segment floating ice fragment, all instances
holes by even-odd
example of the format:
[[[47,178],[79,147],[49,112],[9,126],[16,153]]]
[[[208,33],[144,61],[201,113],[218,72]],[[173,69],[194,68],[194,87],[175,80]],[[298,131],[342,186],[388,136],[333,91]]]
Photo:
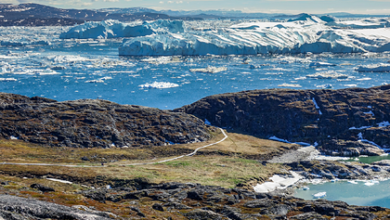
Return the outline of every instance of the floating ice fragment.
[[[328,89],[329,89],[333,88],[332,84],[325,84],[323,85],[318,85],[317,88]]]
[[[13,78],[0,78],[0,81],[4,82],[8,82],[17,81],[17,79]]]
[[[197,72],[208,73],[212,73],[212,74],[224,71],[228,70],[227,69],[227,67],[215,67],[209,66],[206,68],[190,69],[191,72]]]
[[[178,87],[179,85],[174,83],[166,82],[155,82],[151,83],[148,83],[141,85],[138,86],[144,89],[148,88],[161,89],[171,88]]]
[[[348,78],[348,75],[344,74],[342,74],[332,71],[328,71],[330,72],[324,72],[312,74],[310,74],[306,76],[307,78],[324,79],[344,79]]]
[[[355,70],[359,72],[390,72],[390,64],[389,64],[379,63],[381,64],[369,65],[360,66],[356,69]]]
[[[309,64],[309,67],[325,67],[332,66],[336,66],[336,64],[329,63],[323,62],[313,62]]]
[[[292,84],[284,83],[277,86],[282,87],[293,87],[297,88],[302,87],[301,85],[297,84]]]

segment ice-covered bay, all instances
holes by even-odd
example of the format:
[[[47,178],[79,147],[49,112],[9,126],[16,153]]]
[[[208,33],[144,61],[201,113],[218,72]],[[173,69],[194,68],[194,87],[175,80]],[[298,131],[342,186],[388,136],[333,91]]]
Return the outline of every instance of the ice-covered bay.
[[[124,57],[118,56],[118,48],[122,43],[122,39],[60,39],[58,35],[70,29],[60,27],[12,28],[0,28],[0,41],[25,42],[19,46],[11,45],[0,45],[0,78],[5,79],[0,81],[0,91],[31,96],[41,96],[61,100],[69,100],[89,98],[101,98],[124,104],[132,104],[171,109],[191,103],[206,96],[221,93],[255,89],[279,88],[306,89],[328,88],[324,85],[331,84],[333,89],[344,88],[352,86],[368,87],[390,83],[390,74],[375,72],[359,72],[355,70],[360,66],[366,66],[387,63],[390,59],[389,53],[336,54],[331,53],[286,55],[259,55],[249,56],[250,60],[249,64],[243,64],[246,56],[217,56],[211,55],[198,57],[188,56],[138,57]],[[185,30],[215,30],[215,25],[223,26],[225,24],[204,21],[196,24],[186,23]],[[51,43],[46,45],[28,45],[29,40],[43,40]],[[202,69],[206,70],[211,68],[221,70],[212,74],[200,71],[190,71],[196,69]],[[334,76],[345,75],[349,77],[323,77],[324,73],[330,73]],[[311,63],[328,63],[333,65],[322,65],[310,66]],[[311,78],[306,76],[322,73],[322,77]],[[235,21],[224,26],[240,25]],[[265,22],[264,26],[270,25]]]

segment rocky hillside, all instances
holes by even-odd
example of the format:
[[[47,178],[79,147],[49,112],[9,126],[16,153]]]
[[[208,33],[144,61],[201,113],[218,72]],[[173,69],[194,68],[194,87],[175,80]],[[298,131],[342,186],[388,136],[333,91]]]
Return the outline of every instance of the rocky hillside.
[[[192,104],[175,110],[177,112],[183,112],[192,114],[204,120],[206,119],[214,125],[231,129],[264,138],[276,137],[293,142],[306,142],[312,144],[318,144],[320,149],[328,154],[341,155],[357,155],[361,154],[376,155],[384,153],[380,148],[390,148],[389,124],[390,118],[390,84],[366,89],[358,88],[335,90],[298,90],[276,89],[247,91],[210,96],[202,99]]]
[[[209,139],[209,132],[203,121],[191,115],[171,112],[146,107],[127,105],[120,105],[112,102],[101,100],[83,100],[60,102],[50,99],[35,97],[31,98],[19,95],[0,93],[0,137],[8,139],[19,139],[35,143],[53,146],[84,147],[134,147],[142,145],[149,145],[158,146],[176,143],[186,143],[203,141]]]

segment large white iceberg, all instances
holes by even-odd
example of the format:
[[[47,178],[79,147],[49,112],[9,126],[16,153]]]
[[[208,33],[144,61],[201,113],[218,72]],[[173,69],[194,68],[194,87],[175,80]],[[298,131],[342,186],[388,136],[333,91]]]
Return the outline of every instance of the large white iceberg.
[[[295,21],[282,23],[274,22],[248,22],[232,25],[229,27],[210,29],[206,31],[197,29],[187,29],[183,32],[171,33],[173,32],[161,33],[156,33],[152,35],[125,40],[119,49],[119,55],[140,56],[144,56],[201,55],[244,55],[293,53],[291,54],[304,53],[321,53],[325,52],[340,53],[373,52],[379,52],[390,51],[390,29],[386,28],[368,29],[348,29],[336,27],[330,24],[339,22],[330,18],[323,20],[314,16],[303,16],[307,19],[301,18]]]
[[[108,20],[104,21],[98,22],[93,21],[78,25],[72,28],[66,32],[61,33],[60,38],[63,39],[69,39],[73,38],[82,39],[86,39],[90,38],[97,39],[104,39],[126,37],[134,37],[150,35],[154,33],[179,33],[184,31],[183,21],[175,20],[172,21],[168,20],[159,20],[151,22],[135,23],[122,23],[118,21],[112,20]]]

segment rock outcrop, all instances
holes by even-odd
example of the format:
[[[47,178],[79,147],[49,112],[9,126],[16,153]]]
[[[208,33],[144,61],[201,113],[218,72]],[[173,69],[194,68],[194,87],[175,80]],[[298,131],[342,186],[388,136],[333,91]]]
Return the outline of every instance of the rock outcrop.
[[[177,112],[184,112],[192,114],[217,126],[234,129],[234,131],[238,131],[264,138],[276,137],[293,142],[306,142],[312,144],[318,143],[320,150],[333,155],[377,155],[384,152],[379,148],[390,148],[389,124],[390,118],[390,84],[366,89],[356,88],[333,90],[296,90],[278,89],[246,91],[209,96],[194,103],[175,110]]]
[[[0,195],[0,219],[24,220],[47,219],[61,219],[84,220],[86,219],[91,220],[104,220],[113,219],[110,215],[104,212],[100,212],[96,211],[92,212],[82,211],[76,208],[73,208],[53,203],[45,202],[33,199],[27,199],[19,197],[8,195]]]
[[[0,93],[0,138],[13,139],[19,139],[25,141],[53,146],[82,147],[86,148],[97,147],[135,147],[143,145],[159,146],[170,144],[177,144],[204,141],[209,138],[208,128],[203,121],[191,115],[132,105],[120,105],[112,102],[101,100],[82,100],[59,102],[49,99],[37,97],[31,98],[19,95]]]

